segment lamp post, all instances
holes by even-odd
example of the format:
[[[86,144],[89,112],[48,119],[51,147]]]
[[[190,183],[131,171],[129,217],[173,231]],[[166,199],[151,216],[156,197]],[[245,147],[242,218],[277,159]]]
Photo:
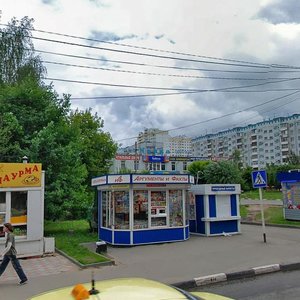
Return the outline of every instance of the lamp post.
[[[23,156],[22,159],[23,164],[24,163],[28,163],[29,159],[27,156]]]

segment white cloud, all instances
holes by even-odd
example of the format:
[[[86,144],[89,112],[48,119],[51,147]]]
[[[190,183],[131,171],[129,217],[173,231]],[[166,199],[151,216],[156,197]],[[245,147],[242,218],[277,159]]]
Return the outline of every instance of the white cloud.
[[[286,2],[275,1],[251,0],[229,0],[225,1],[213,0],[143,0],[108,0],[104,1],[68,0],[1,0],[2,18],[0,23],[6,23],[14,16],[19,19],[26,15],[35,19],[34,25],[37,29],[90,38],[96,32],[100,32],[105,40],[121,38],[119,43],[212,57],[227,58],[252,62],[298,65],[299,41],[299,24],[286,24],[274,25],[257,16],[274,17],[277,8],[282,7],[296,19],[291,6]],[[288,92],[239,93],[212,92],[160,97],[146,97],[123,99],[73,100],[73,107],[82,109],[90,107],[104,119],[105,130],[109,131],[116,140],[135,136],[146,127],[157,127],[164,129],[179,127],[219,117],[283,95]],[[252,85],[260,81],[244,81],[243,78],[292,77],[296,74],[246,74],[183,70],[121,64],[45,54],[41,54],[43,59],[48,61],[97,67],[117,68],[125,71],[160,73],[161,76],[116,72],[46,64],[48,71],[48,77],[93,82],[153,87],[191,89],[217,89],[231,86]],[[143,64],[229,70],[259,70],[256,68],[208,64],[134,55],[130,54],[42,41],[34,40],[36,49],[80,56],[102,58]],[[297,101],[287,105],[279,112],[277,107],[288,102],[288,97],[268,105],[188,128],[172,131],[172,134],[184,134],[195,135],[205,132],[209,132],[251,122],[259,121],[266,117],[297,112]],[[55,88],[59,94],[69,93],[74,97],[109,96],[175,92],[168,90],[155,90],[70,83],[53,81]],[[166,56],[173,56],[198,60],[208,60],[204,57],[190,56],[126,47],[104,43],[93,43],[94,46]],[[36,32],[34,36],[82,44],[92,44],[82,40]],[[251,90],[282,88],[291,88],[298,85],[297,81],[256,87],[246,89]],[[201,79],[165,76],[162,75],[185,75],[219,77],[234,77],[242,80]],[[135,140],[128,140],[129,145]],[[225,63],[217,59],[215,62]]]

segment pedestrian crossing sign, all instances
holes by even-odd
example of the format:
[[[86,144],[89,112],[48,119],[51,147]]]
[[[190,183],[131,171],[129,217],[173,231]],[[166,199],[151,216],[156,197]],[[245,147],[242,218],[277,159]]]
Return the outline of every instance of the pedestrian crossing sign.
[[[252,178],[253,188],[259,188],[266,187],[267,185],[267,175],[265,170],[261,170],[257,171],[253,171],[252,174]]]

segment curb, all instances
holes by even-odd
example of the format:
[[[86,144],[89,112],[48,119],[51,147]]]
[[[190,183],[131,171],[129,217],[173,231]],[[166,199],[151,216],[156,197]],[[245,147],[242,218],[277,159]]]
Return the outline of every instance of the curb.
[[[196,288],[202,286],[228,281],[238,280],[255,277],[261,275],[282,271],[282,272],[289,271],[300,270],[300,262],[295,263],[275,264],[256,267],[246,270],[236,272],[228,273],[221,273],[194,278],[192,280],[174,283],[172,285],[182,289],[187,289]]]

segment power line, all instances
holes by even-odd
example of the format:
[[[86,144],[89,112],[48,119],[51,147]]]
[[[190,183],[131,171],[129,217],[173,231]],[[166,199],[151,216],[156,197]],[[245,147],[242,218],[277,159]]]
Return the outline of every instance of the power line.
[[[66,66],[74,67],[91,69],[98,70],[111,71],[116,72],[127,73],[143,75],[163,76],[176,77],[189,78],[208,79],[227,80],[231,80],[252,81],[257,81],[266,80],[268,79],[262,78],[250,78],[222,77],[205,76],[189,75],[169,74],[155,73],[147,72],[143,72],[127,70],[114,69],[110,68],[97,67],[81,65],[65,63],[49,61],[42,60],[42,62],[46,64],[50,64]],[[272,80],[275,79],[292,79],[290,78],[268,78]]]
[[[259,104],[248,107],[242,110],[237,111],[222,115],[222,116],[217,117],[194,123],[183,126],[178,127],[166,130],[163,130],[167,132],[181,129],[191,127],[197,125],[206,123],[224,118],[235,114],[250,110],[254,108],[262,106],[269,103],[277,101],[282,99],[296,94],[300,92],[300,90],[296,90],[298,91],[279,97],[275,98]],[[137,138],[137,136],[134,137],[121,139],[116,141],[117,142],[123,141],[125,140],[129,140]]]
[[[33,51],[42,53],[55,55],[82,59],[97,61],[101,61],[113,63],[126,64],[133,65],[150,67],[163,68],[169,69],[184,70],[198,71],[213,72],[234,73],[256,74],[266,74],[270,72],[268,71],[254,71],[246,70],[248,71],[240,70],[229,70],[215,69],[199,68],[185,67],[173,66],[159,65],[142,63],[134,62],[119,60],[112,60],[100,58],[85,56],[74,55],[61,53],[34,49],[36,50]],[[280,72],[299,72],[297,71],[284,71],[284,70]],[[272,71],[275,72],[277,71]]]
[[[128,47],[138,49],[154,51],[158,52],[176,54],[194,57],[198,57],[203,58],[224,61],[236,62],[245,64],[266,65],[261,63],[232,59],[219,58],[217,57],[200,55],[174,51],[158,49],[147,47],[133,45],[121,43],[113,42],[89,38],[86,38],[78,36],[60,33],[49,31],[34,29],[31,30],[33,31],[55,35],[66,37],[70,37],[76,39],[85,40],[93,42],[103,43],[113,45]],[[0,23],[0,25],[8,26],[8,25]]]
[[[70,97],[70,100],[95,100],[100,99],[98,100],[105,99],[120,99],[145,97],[164,96],[168,96],[186,94],[190,94],[199,93],[197,92],[176,92],[174,93],[161,93],[149,94],[129,95],[108,96],[99,96],[79,97]],[[237,93],[258,93],[273,92],[294,91],[298,90],[300,88],[287,88],[285,89],[279,89],[259,90],[247,90],[239,91],[233,90],[217,91],[211,91],[214,92]]]
[[[215,89],[186,89],[182,88],[160,87],[142,86],[130,85],[116,84],[97,82],[84,81],[74,80],[64,79],[45,77],[44,79],[48,80],[65,82],[82,84],[95,85],[105,86],[116,87],[140,89],[144,89],[163,90],[182,91],[191,92],[209,92],[222,91],[234,89],[240,89],[250,87],[262,86],[263,85],[277,83],[296,80],[299,80],[300,78],[295,78],[280,80],[250,85],[240,86],[235,86],[223,88]]]
[[[243,67],[258,68],[263,68],[268,69],[271,65],[263,64],[256,65],[246,64],[225,63],[223,62],[216,62],[201,60],[189,59],[177,57],[175,57],[160,55],[144,53],[129,51],[114,49],[107,48],[81,44],[68,42],[64,41],[49,39],[37,37],[32,36],[31,38],[33,39],[50,42],[63,44],[73,46],[83,47],[86,48],[95,49],[113,52],[128,54],[132,54],[134,55],[159,58],[175,60],[191,62],[203,63],[212,64]]]

